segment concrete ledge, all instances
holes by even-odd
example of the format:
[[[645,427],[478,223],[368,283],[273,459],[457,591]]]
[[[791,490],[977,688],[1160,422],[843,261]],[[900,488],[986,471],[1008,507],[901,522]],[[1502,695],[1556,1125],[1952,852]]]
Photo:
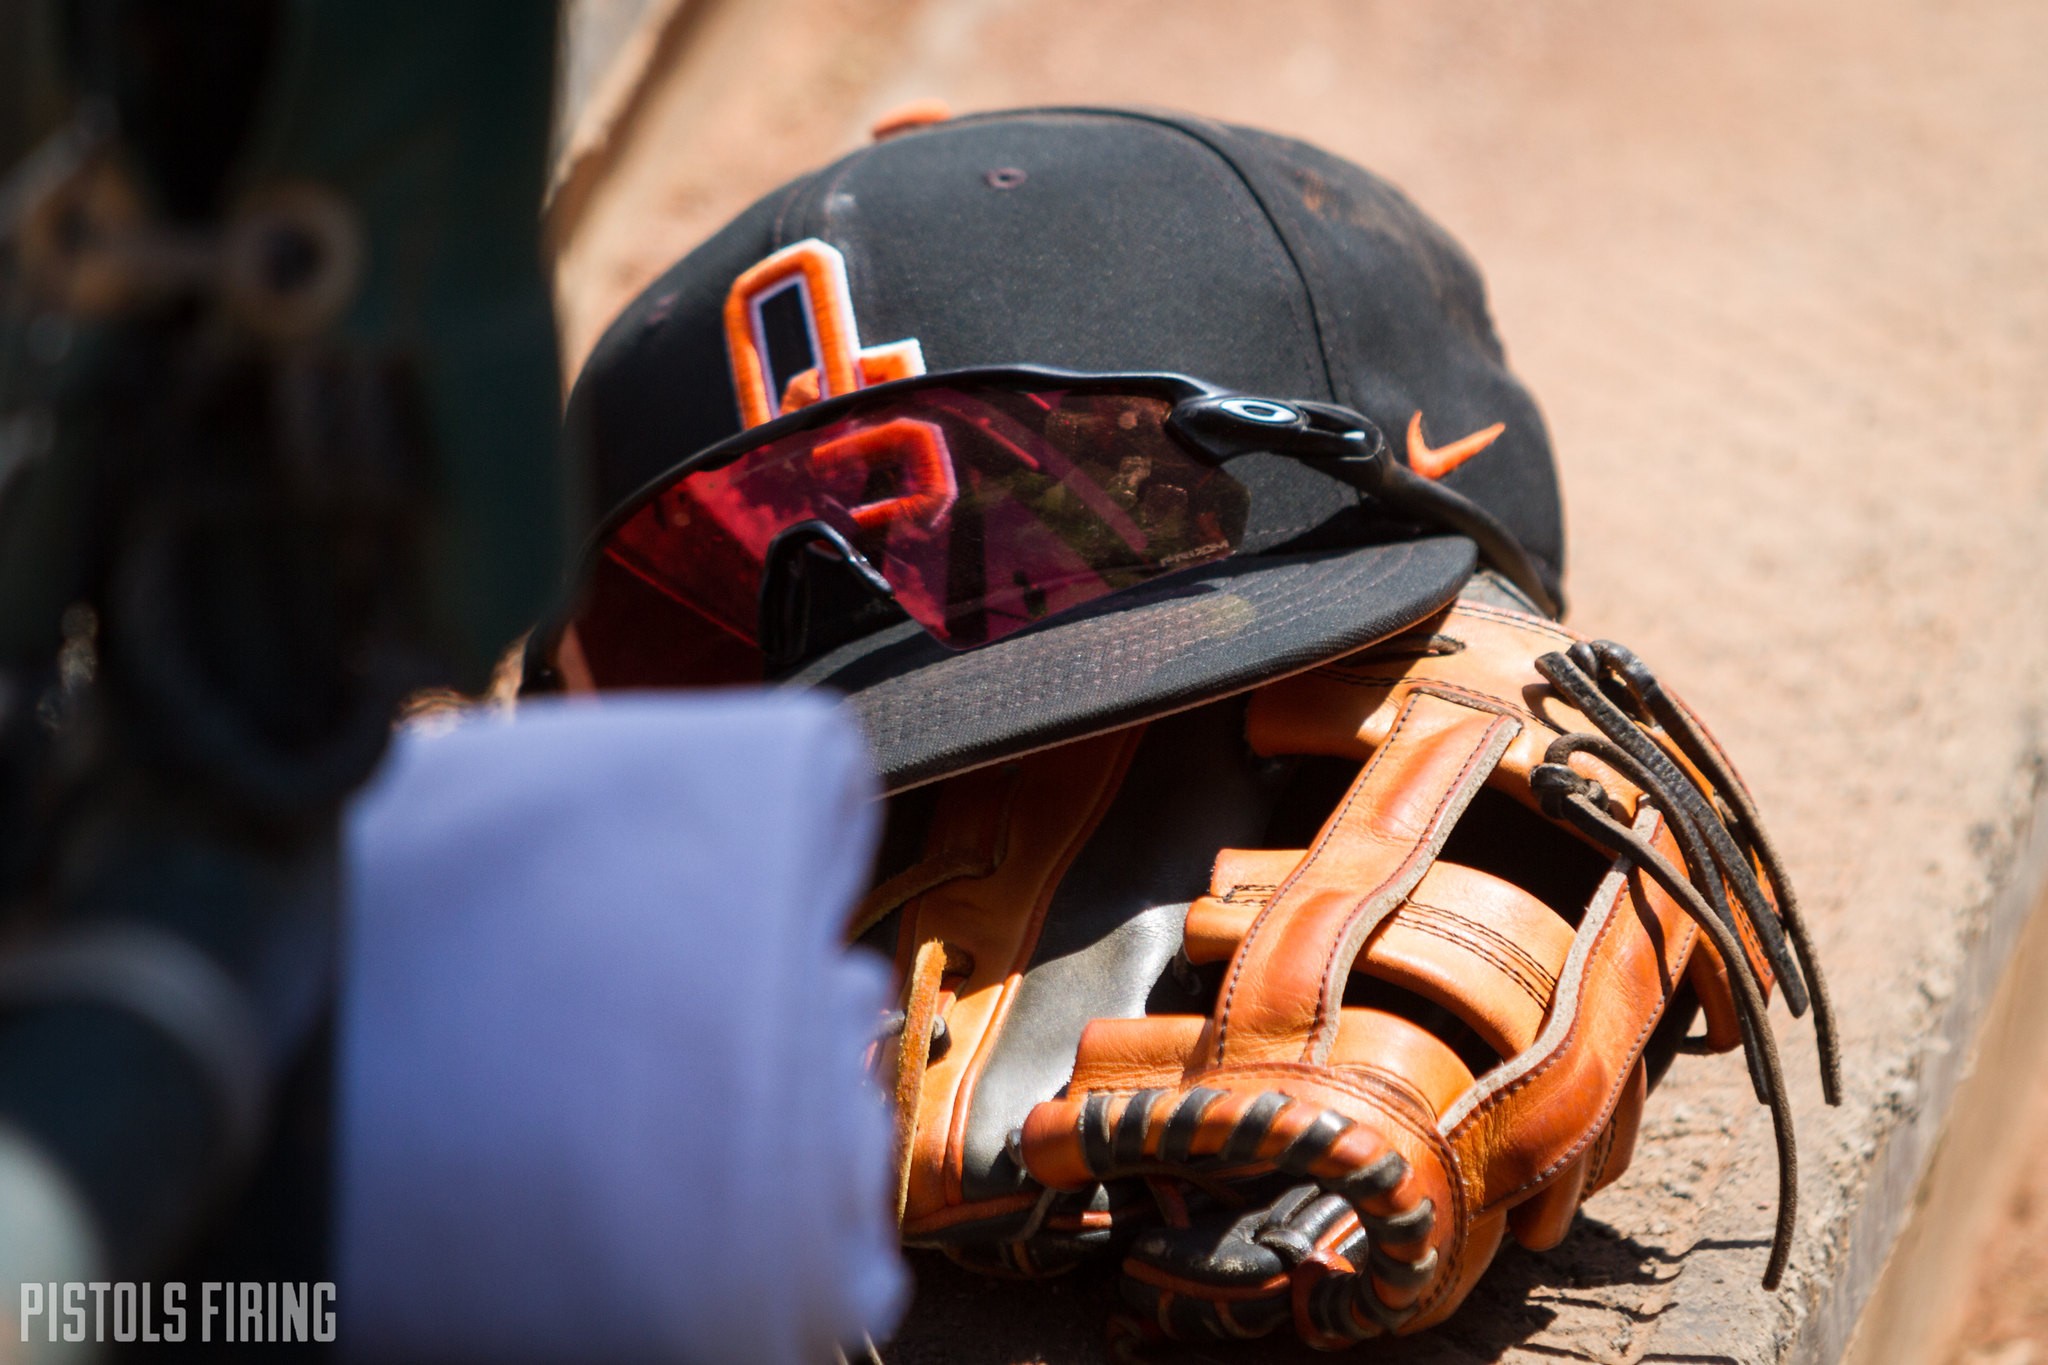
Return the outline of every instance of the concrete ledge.
[[[2022,1160],[2038,1150],[2038,1136],[2016,1121],[2030,1082],[2048,1063],[2048,915],[2042,888],[2048,881],[2048,802],[2037,801],[2013,853],[2011,874],[1989,908],[1982,940],[1973,949],[1938,1032],[1927,1041],[1911,1119],[1894,1131],[1878,1158],[1849,1245],[1862,1251],[1806,1325],[1790,1358],[1802,1364],[1846,1359],[1852,1365],[1902,1365],[1938,1359],[1967,1311],[1986,1229]],[[1881,1271],[1870,1262],[1889,1245]]]
[[[2048,875],[2048,802],[2041,801],[2038,765],[2029,803],[1997,840],[1997,891],[1963,915],[1973,933],[1952,974],[1921,982],[1921,995],[1932,1004],[1928,1030],[1913,1040],[1875,1114],[1845,1116],[1874,1149],[1863,1165],[1804,1179],[1809,1254],[1803,1315],[1771,1300],[1731,1255],[1748,1204],[1770,1197],[1768,1166],[1724,1181],[1692,1255],[1686,1258],[1647,1361],[1778,1361],[1815,1365],[1847,1359],[1857,1365],[1917,1365],[1942,1359],[1967,1299],[1977,1237],[2029,1142],[2010,1121],[2013,1097],[2043,1062],[2048,1036],[2048,916],[2040,913]]]

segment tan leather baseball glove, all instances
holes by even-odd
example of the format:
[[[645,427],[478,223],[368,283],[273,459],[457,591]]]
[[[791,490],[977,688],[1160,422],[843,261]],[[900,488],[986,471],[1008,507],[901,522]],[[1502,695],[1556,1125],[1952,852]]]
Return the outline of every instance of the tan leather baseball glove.
[[[1759,1098],[1772,1106],[1779,1150],[1780,1218],[1764,1281],[1775,1285],[1788,1255],[1796,1187],[1791,1121],[1765,1003],[1775,982],[1795,1015],[1814,1005],[1826,1096],[1837,1096],[1832,1017],[1787,880],[1740,779],[1698,721],[1631,654],[1476,594],[1402,636],[1227,704],[1050,751],[945,785],[897,816],[898,872],[869,901],[876,940],[893,943],[906,979],[902,1032],[884,1064],[899,1100],[905,1240],[946,1246],[968,1263],[1026,1272],[1060,1268],[1093,1248],[1120,1247],[1135,1336],[1245,1337],[1289,1326],[1310,1344],[1330,1347],[1439,1322],[1463,1300],[1507,1234],[1537,1250],[1561,1240],[1583,1200],[1627,1167],[1645,1094],[1677,1051],[1745,1049]]]

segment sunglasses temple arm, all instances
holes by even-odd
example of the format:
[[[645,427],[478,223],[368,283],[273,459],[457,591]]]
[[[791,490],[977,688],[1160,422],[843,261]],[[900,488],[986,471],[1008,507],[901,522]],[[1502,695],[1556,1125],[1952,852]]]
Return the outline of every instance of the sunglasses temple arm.
[[[1260,450],[1297,459],[1342,480],[1402,514],[1463,534],[1476,543],[1481,559],[1508,579],[1548,616],[1561,620],[1564,609],[1561,583],[1534,560],[1508,527],[1483,507],[1451,489],[1420,476],[1393,458],[1380,427],[1358,412],[1338,405],[1294,400],[1283,402],[1240,395],[1206,394],[1177,404],[1168,425],[1183,439],[1217,461]]]

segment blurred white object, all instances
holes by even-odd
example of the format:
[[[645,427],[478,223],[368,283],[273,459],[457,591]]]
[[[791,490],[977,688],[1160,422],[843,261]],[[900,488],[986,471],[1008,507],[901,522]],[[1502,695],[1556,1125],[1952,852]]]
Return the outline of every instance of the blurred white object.
[[[33,1305],[25,1304],[22,1286],[94,1281],[104,1272],[97,1237],[84,1202],[62,1171],[37,1147],[6,1125],[0,1125],[0,1365],[54,1365],[91,1360],[104,1353],[98,1343],[49,1341],[48,1326],[56,1311],[40,1289]],[[24,1325],[20,1316],[26,1306],[38,1310],[35,1318]]]
[[[530,704],[511,721],[475,721],[438,736],[405,734],[352,817],[339,1053],[337,1323],[351,1358],[384,1360],[824,1362],[838,1343],[891,1327],[908,1291],[888,1210],[889,1130],[880,1097],[863,1083],[859,1058],[889,991],[885,963],[840,947],[841,927],[868,874],[878,817],[865,749],[851,722],[815,695],[732,692]]]

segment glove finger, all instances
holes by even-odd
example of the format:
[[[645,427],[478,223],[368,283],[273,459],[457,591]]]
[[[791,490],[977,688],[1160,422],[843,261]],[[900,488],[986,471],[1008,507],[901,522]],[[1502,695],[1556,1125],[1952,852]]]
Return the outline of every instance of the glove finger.
[[[1702,939],[1688,964],[1688,979],[1698,998],[1705,1024],[1704,1050],[1714,1052],[1732,1051],[1742,1044],[1743,1033],[1726,967],[1711,942]]]
[[[1590,1163],[1590,1156],[1580,1156],[1535,1194],[1512,1209],[1508,1215],[1508,1228],[1521,1246],[1532,1251],[1546,1251],[1559,1244],[1567,1234],[1586,1190]]]
[[[1382,1132],[1367,1106],[1342,1092],[1321,1093],[1312,1078],[1302,1077],[1303,1094],[1200,1086],[1047,1102],[1034,1109],[1019,1139],[1025,1165],[1036,1178],[1056,1188],[1072,1188],[1137,1172],[1167,1170],[1203,1180],[1278,1172],[1311,1180],[1320,1192],[1338,1197],[1371,1241],[1362,1266],[1335,1265],[1352,1301],[1332,1318],[1351,1339],[1401,1327],[1438,1275],[1440,1245],[1450,1237],[1454,1220],[1436,1215],[1453,1197],[1441,1156],[1401,1129],[1418,1166]],[[1171,1229],[1146,1234],[1151,1251],[1138,1259],[1140,1281],[1206,1302],[1243,1303],[1277,1293],[1302,1238],[1288,1220],[1301,1212],[1313,1246],[1350,1233],[1319,1198],[1280,1212],[1263,1210],[1235,1233],[1203,1219],[1184,1238]],[[1229,1318],[1167,1305],[1160,1325],[1171,1333],[1184,1313],[1200,1333]],[[1330,1106],[1331,1099],[1348,1105],[1355,1114]]]
[[[1632,1158],[1649,1086],[1645,1063],[1638,1062],[1622,1098],[1595,1149],[1587,1186],[1588,1196],[1613,1183],[1627,1170]]]
[[[1161,1227],[1141,1234],[1126,1257],[1120,1291],[1131,1308],[1170,1336],[1185,1340],[1245,1338],[1266,1335],[1287,1321],[1291,1260],[1258,1237],[1275,1218],[1274,1206],[1242,1213],[1218,1213],[1185,1228]],[[1313,1186],[1301,1186],[1283,1195],[1276,1205],[1311,1201],[1317,1192]]]
[[[1291,1187],[1265,1206],[1245,1213],[1216,1213],[1190,1227],[1157,1229],[1140,1236],[1125,1260],[1122,1292],[1130,1306],[1172,1336],[1222,1339],[1263,1336],[1286,1324],[1297,1312],[1304,1269],[1356,1278],[1356,1266],[1367,1258],[1369,1238],[1348,1202],[1309,1183]],[[1305,1329],[1308,1339],[1332,1338],[1325,1344],[1348,1344],[1357,1334]],[[1328,1295],[1341,1309],[1342,1295]]]

